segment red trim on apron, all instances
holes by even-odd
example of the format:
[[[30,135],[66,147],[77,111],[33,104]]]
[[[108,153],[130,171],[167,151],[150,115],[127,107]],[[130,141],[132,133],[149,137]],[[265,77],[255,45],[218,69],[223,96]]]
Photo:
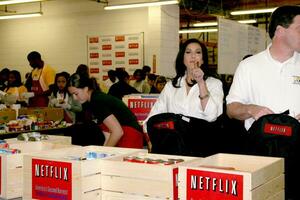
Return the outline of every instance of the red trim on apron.
[[[123,135],[117,144],[116,147],[135,148],[143,148],[143,134],[134,128],[129,126],[122,126],[123,134]],[[99,126],[102,131],[109,132],[109,129],[103,124],[99,125]]]
[[[29,107],[48,107],[48,104],[49,100],[48,96],[44,95],[43,96],[43,91],[44,92],[40,83],[40,78],[42,74],[42,70],[38,79],[39,80],[32,80],[32,84],[31,91],[35,93],[34,94],[35,96],[29,99]]]

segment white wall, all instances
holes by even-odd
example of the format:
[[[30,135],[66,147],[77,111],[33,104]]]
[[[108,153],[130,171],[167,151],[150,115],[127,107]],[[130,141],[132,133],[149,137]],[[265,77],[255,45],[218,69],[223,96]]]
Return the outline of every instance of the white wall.
[[[144,64],[152,66],[152,55],[149,54],[151,41],[149,37],[151,26],[149,26],[149,15],[148,8],[143,8],[126,10],[104,11],[103,4],[88,0],[53,0],[42,3],[44,16],[40,17],[23,19],[7,20],[0,20],[0,70],[4,67],[19,70],[24,78],[25,73],[31,70],[26,58],[27,55],[30,51],[35,50],[40,52],[44,61],[54,67],[58,72],[63,71],[67,71],[72,74],[78,65],[82,63],[87,64],[87,35],[111,35],[137,33],[144,32],[145,57]],[[170,45],[177,47],[172,54],[167,54],[165,59],[174,64],[174,52],[178,50],[178,40],[176,40]],[[8,7],[11,9],[20,10],[25,9],[30,10],[29,6],[36,10],[36,4],[32,4],[28,6],[21,5]],[[177,33],[179,26],[176,26],[172,33],[172,39]],[[159,69],[157,73],[161,74],[160,72],[168,71]],[[179,11],[174,15],[179,17]],[[164,44],[168,48],[168,44]]]

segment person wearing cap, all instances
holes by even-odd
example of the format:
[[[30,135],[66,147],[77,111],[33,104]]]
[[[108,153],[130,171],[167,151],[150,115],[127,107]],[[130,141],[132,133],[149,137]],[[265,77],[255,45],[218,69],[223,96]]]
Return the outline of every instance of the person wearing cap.
[[[50,94],[49,86],[53,84],[55,79],[55,74],[56,74],[54,69],[48,65],[47,66],[41,58],[41,54],[40,53],[36,51],[32,51],[27,55],[27,59],[28,59],[30,65],[33,69],[31,73],[31,86],[30,91],[34,93],[34,97],[30,98],[29,101],[29,106],[32,107],[47,107],[48,105],[48,101],[49,101],[48,97]]]

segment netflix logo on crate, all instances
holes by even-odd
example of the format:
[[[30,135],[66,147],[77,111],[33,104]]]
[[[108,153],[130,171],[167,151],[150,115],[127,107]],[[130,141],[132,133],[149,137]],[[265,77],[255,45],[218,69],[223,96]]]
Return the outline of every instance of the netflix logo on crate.
[[[174,168],[173,171],[173,200],[178,200],[178,168]]]
[[[187,181],[186,186],[187,196],[187,200],[198,200],[202,199],[209,200],[243,200],[243,177],[242,175],[222,173],[209,171],[196,170],[188,169],[187,172]]]
[[[145,120],[147,117],[150,111],[157,99],[154,99],[151,98],[147,99],[128,99],[128,106],[130,110],[134,113],[137,118],[137,120]]]
[[[32,159],[32,199],[48,200],[53,199],[59,199],[72,200],[72,163],[53,161],[36,159]]]
[[[112,50],[112,45],[110,44],[105,44],[107,45],[102,45],[102,50]]]
[[[99,53],[90,53],[90,58],[94,59],[95,58],[99,58]]]
[[[121,42],[125,41],[125,36],[115,36],[115,41],[117,42]]]
[[[92,37],[90,38],[89,39],[89,43],[98,43],[99,42],[99,38],[97,37]]]

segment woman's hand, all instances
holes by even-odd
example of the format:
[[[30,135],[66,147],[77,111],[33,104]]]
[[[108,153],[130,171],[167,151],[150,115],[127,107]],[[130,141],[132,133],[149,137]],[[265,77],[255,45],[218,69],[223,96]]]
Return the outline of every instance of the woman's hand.
[[[203,81],[204,73],[200,67],[199,64],[199,62],[196,62],[193,69],[192,70],[192,78],[198,83],[202,81]]]

